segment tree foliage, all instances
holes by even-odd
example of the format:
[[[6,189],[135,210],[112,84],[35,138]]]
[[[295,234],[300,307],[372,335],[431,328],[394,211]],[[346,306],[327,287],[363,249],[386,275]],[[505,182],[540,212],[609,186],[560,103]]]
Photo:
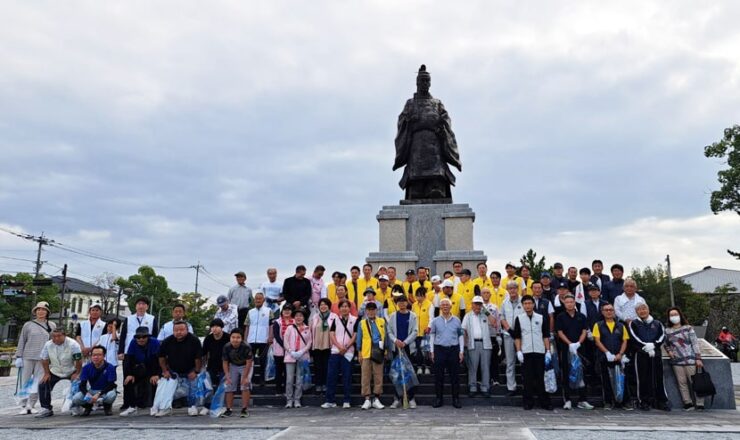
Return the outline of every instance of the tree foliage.
[[[171,319],[171,308],[177,301],[177,293],[170,289],[164,276],[158,275],[152,267],[148,266],[141,266],[138,270],[136,274],[130,276],[126,279],[120,277],[117,281],[117,285],[124,289],[126,300],[131,311],[134,312],[136,299],[142,296],[148,297],[151,303],[149,311],[153,316],[161,318],[159,322],[165,322]]]
[[[545,263],[545,255],[537,259],[537,254],[534,250],[530,248],[519,260],[521,265],[527,265],[530,269],[530,275],[533,280],[540,280],[541,274],[549,269]]]
[[[636,281],[641,294],[651,308],[651,314],[657,319],[665,322],[666,312],[671,306],[667,271],[659,264],[656,268],[646,267],[642,270],[633,268],[631,277]],[[673,286],[675,303],[683,312],[692,325],[701,325],[709,315],[709,299],[704,295],[693,292],[690,285],[679,279],[673,279]]]
[[[189,292],[180,295],[179,301],[186,306],[186,318],[191,324],[197,336],[204,336],[208,334],[208,326],[217,310],[217,305],[208,305],[208,299],[199,293]]]
[[[55,313],[59,313],[61,301],[59,297],[59,291],[58,287],[54,285],[48,286],[33,286],[33,275],[26,273],[19,273],[15,275],[0,275],[1,283],[24,283],[24,287],[14,287],[15,290],[22,290],[28,294],[9,296],[0,296],[0,324],[6,324],[13,318],[19,329],[27,321],[32,320],[31,310],[35,306],[33,294],[31,292],[36,291],[36,302],[44,301],[48,302],[53,316]],[[7,287],[2,286],[3,289]]]
[[[740,216],[740,125],[735,125],[725,129],[723,138],[719,141],[704,147],[704,153],[706,157],[724,159],[729,168],[718,171],[718,180],[720,184],[720,189],[712,192],[710,202],[710,207],[713,213],[717,214],[723,211],[733,211]],[[740,260],[740,252],[735,252],[728,249],[728,253]]]

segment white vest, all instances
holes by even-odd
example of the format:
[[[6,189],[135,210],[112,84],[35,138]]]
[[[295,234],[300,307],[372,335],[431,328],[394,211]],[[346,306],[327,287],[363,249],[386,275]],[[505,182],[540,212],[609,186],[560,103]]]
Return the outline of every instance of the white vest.
[[[80,322],[80,328],[81,332],[80,337],[83,345],[88,348],[91,348],[97,345],[104,331],[106,326],[105,322],[101,319],[97,320],[94,326],[91,326],[90,319]]]
[[[77,346],[75,352],[80,354],[80,348],[78,343],[67,336],[64,343],[60,345],[55,344],[52,340],[48,340],[46,349],[48,354],[49,365],[49,369],[51,373],[61,378],[66,378],[76,371],[73,355],[73,347]]]
[[[99,341],[98,344],[106,348],[106,361],[110,364],[114,366],[118,366],[118,360],[117,356],[119,340],[117,338],[114,342],[112,339],[112,335],[108,333],[102,336]]]
[[[268,334],[270,327],[270,319],[271,309],[264,304],[259,310],[255,307],[249,310],[248,314],[249,322],[249,330],[247,340],[247,344],[258,343],[266,343],[268,339]]]
[[[536,353],[545,354],[545,349],[542,330],[543,320],[543,316],[535,312],[533,312],[531,319],[525,312],[517,316],[519,321],[521,333],[521,351],[524,353]]]
[[[134,314],[127,317],[127,327],[126,338],[124,348],[124,353],[127,351],[130,344],[134,337],[137,328],[141,326],[145,326],[149,329],[150,335],[153,331],[154,321],[154,317],[146,312],[145,314],[141,319],[138,315]]]

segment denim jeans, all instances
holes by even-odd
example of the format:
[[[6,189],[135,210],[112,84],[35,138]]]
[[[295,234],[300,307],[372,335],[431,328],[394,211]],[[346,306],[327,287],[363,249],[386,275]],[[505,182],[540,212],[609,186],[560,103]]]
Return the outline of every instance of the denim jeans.
[[[352,379],[351,370],[351,362],[346,359],[343,355],[337,354],[331,354],[329,358],[327,377],[326,402],[335,403],[336,397],[335,399],[336,388],[338,380],[338,376],[341,370],[343,384],[343,403],[350,403],[350,396]]]

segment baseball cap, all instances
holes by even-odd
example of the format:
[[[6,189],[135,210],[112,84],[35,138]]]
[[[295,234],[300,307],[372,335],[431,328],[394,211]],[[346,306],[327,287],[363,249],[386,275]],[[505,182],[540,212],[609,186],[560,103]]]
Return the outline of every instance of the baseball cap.
[[[440,276],[439,275],[435,275],[431,277],[431,282],[441,282],[442,280]]]
[[[441,285],[442,288],[449,287],[454,287],[454,283],[452,281],[448,280],[444,280]]]
[[[221,295],[217,298],[216,302],[218,306],[225,305],[223,304],[228,303],[228,299],[225,295]]]
[[[379,277],[379,281],[389,281],[389,277],[386,275],[380,275]]]
[[[474,298],[473,296],[472,302],[475,303],[483,304],[484,302],[483,298],[479,296],[475,296]]]

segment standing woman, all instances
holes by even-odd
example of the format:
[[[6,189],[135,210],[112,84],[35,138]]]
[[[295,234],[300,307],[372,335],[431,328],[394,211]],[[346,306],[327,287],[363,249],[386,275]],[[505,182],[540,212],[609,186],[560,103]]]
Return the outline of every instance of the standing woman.
[[[272,324],[273,340],[273,355],[276,371],[275,379],[276,391],[276,395],[281,395],[285,393],[285,366],[284,359],[285,351],[284,336],[286,331],[289,326],[293,325],[292,313],[294,308],[289,304],[285,304],[281,311],[280,318],[276,319]]]
[[[303,392],[303,375],[301,374],[300,363],[309,359],[309,351],[312,345],[312,332],[310,327],[304,323],[307,313],[302,307],[293,312],[293,316],[294,324],[288,327],[284,336],[284,343],[285,353],[284,358],[286,374],[286,408],[294,407],[298,408],[302,407],[300,402]]]
[[[356,339],[357,325],[357,317],[349,313],[353,304],[348,299],[341,299],[338,304],[339,315],[330,317],[330,323],[331,355],[329,361],[327,376],[326,400],[321,408],[331,408],[336,407],[335,394],[338,377],[341,371],[343,382],[343,391],[344,395],[343,408],[350,408],[350,395],[352,379],[351,370],[352,361],[354,356],[354,344]]]
[[[97,344],[106,348],[106,353],[105,360],[110,364],[114,366],[118,366],[118,359],[117,355],[118,351],[119,337],[118,331],[121,321],[117,318],[112,318],[107,321],[106,326],[106,331],[100,338]]]
[[[18,341],[15,364],[17,368],[22,369],[21,382],[23,386],[32,376],[36,384],[44,375],[44,370],[41,363],[40,355],[43,347],[50,338],[50,334],[57,326],[53,323],[47,321],[50,313],[49,304],[44,301],[40,301],[32,310],[33,320],[26,322],[22,328]],[[37,386],[32,391],[27,400],[22,400],[20,414],[24,415],[37,412],[33,409],[38,399],[39,395]]]
[[[314,376],[315,392],[318,394],[326,392],[327,374],[329,358],[331,351],[330,328],[331,322],[336,316],[331,311],[331,301],[326,298],[321,298],[318,303],[318,313],[311,316],[311,326],[313,342],[311,353],[313,358],[314,368]]]
[[[703,367],[698,339],[692,326],[688,324],[684,315],[678,307],[671,307],[667,313],[667,320],[665,332],[666,336],[665,348],[670,357],[670,363],[673,369],[684,406],[684,410],[689,411],[696,409],[704,410],[704,401],[702,397],[696,396],[696,408],[691,398],[691,377],[696,373],[696,369]]]

